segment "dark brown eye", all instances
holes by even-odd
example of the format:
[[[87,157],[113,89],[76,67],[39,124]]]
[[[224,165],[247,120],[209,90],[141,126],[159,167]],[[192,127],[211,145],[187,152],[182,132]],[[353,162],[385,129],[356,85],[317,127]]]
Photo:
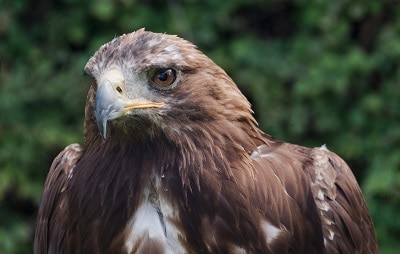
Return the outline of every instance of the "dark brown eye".
[[[152,77],[152,81],[159,86],[164,88],[169,86],[174,83],[174,82],[176,79],[176,71],[172,69],[159,69],[155,71]]]

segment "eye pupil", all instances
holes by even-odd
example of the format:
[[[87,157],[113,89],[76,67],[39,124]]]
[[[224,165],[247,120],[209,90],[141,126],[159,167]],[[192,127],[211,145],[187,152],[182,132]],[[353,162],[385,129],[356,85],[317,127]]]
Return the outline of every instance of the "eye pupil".
[[[172,75],[170,74],[171,70],[166,70],[168,71],[165,71],[157,74],[159,75],[157,76],[159,80],[164,81],[166,81],[167,80],[169,75]]]
[[[152,77],[152,81],[157,85],[160,87],[165,88],[173,84],[176,79],[176,71],[172,69],[159,69],[155,71]]]

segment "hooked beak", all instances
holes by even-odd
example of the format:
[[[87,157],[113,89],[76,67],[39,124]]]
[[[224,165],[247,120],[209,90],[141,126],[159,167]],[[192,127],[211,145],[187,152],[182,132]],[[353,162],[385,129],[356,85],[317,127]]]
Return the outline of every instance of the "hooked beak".
[[[127,114],[131,111],[135,109],[152,108],[159,108],[164,106],[164,102],[154,102],[146,100],[141,98],[130,100],[126,99],[116,90],[111,81],[107,80],[103,80],[100,85],[96,93],[96,97],[95,114],[97,123],[100,133],[104,140],[106,139],[107,135],[107,122],[112,120],[123,116]]]

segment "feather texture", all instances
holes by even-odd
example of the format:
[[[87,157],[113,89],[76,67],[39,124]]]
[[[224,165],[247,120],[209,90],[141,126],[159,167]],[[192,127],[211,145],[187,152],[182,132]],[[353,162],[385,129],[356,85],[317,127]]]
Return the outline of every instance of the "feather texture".
[[[35,240],[35,253],[377,253],[378,249],[372,222],[360,189],[350,169],[342,159],[324,147],[312,149],[283,142],[269,136],[258,129],[248,102],[225,72],[188,42],[178,37],[141,30],[119,37],[101,47],[84,68],[94,81],[89,91],[85,111],[84,146],[70,145],[54,160],[47,178],[39,211]],[[164,107],[140,109],[108,122],[107,139],[103,140],[96,123],[96,92],[104,74],[111,69],[120,71],[125,77],[126,100],[138,97],[163,103]],[[176,82],[168,89],[155,89],[147,77],[153,68],[173,68],[177,74]]]

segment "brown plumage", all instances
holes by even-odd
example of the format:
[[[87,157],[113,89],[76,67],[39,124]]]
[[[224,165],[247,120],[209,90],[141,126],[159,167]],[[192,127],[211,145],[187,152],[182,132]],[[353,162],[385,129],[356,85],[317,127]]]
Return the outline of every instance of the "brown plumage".
[[[85,145],[74,144],[65,148],[55,159],[48,174],[39,210],[35,240],[35,253],[378,253],[377,244],[372,222],[360,189],[351,171],[344,161],[324,147],[311,149],[276,140],[258,129],[248,102],[225,72],[188,42],[179,37],[140,30],[117,38],[102,46],[86,65],[85,72],[94,78],[87,97],[84,129]]]

